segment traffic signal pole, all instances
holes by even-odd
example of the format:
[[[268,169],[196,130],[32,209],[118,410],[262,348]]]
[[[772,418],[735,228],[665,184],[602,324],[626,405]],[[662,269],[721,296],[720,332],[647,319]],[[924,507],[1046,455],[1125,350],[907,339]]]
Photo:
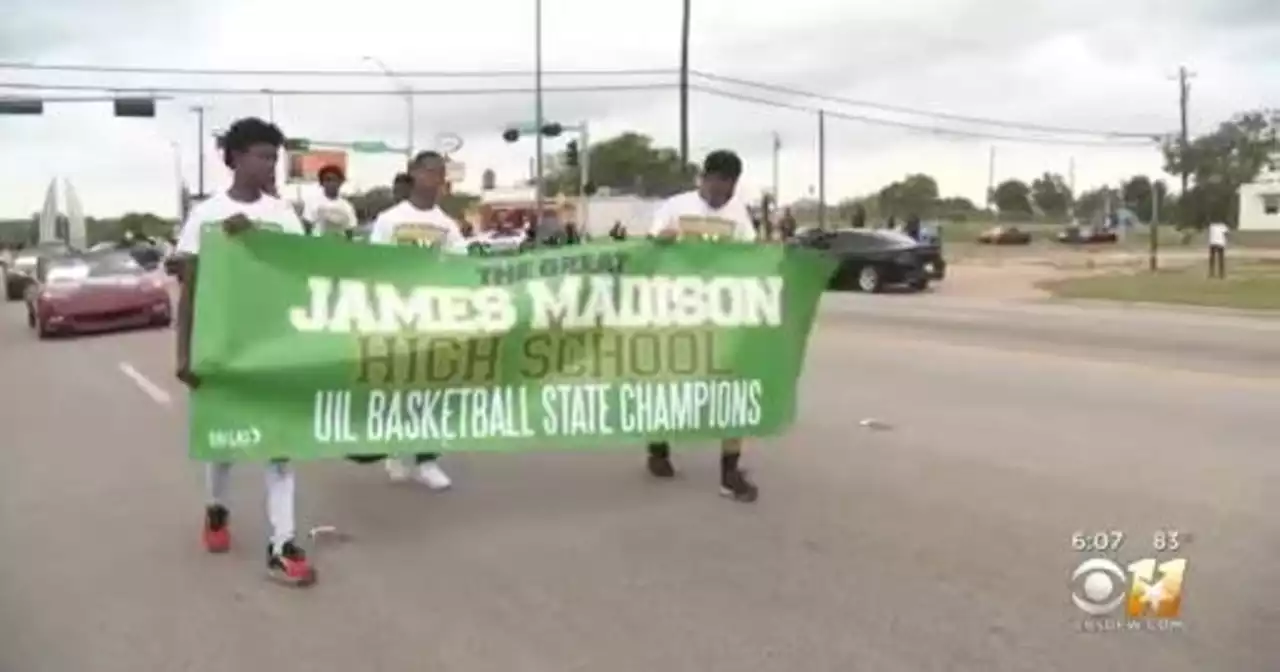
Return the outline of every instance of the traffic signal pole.
[[[205,114],[206,108],[203,106],[195,106],[190,109],[197,115],[197,188],[198,198],[203,199],[205,195]]]
[[[543,136],[544,116],[542,82],[542,0],[535,0],[534,6],[535,16],[535,128],[539,130],[536,134],[535,179],[535,226],[540,230],[543,217],[544,197],[544,177]]]
[[[585,234],[589,212],[588,196],[586,192],[589,180],[590,160],[590,144],[588,124],[585,120],[579,125],[579,165],[578,170],[579,176],[578,220],[579,234]]]

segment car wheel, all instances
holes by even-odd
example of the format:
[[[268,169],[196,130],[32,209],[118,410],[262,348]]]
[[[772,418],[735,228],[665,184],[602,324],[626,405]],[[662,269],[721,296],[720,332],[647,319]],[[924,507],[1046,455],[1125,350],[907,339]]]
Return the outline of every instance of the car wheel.
[[[879,292],[882,287],[883,281],[882,275],[879,269],[874,266],[868,265],[859,270],[857,281],[857,286],[860,291],[871,293]]]

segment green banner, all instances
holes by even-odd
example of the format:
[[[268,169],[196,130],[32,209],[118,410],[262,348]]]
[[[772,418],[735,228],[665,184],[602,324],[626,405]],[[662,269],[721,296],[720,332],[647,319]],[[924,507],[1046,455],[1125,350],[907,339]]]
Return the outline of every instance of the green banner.
[[[350,244],[346,241],[254,231],[232,238],[212,229],[202,238],[191,364],[202,383],[191,395],[190,452],[198,460],[313,459],[358,454],[461,450],[519,450],[637,444],[652,439],[706,439],[770,435],[784,430],[795,416],[797,383],[812,322],[833,264],[816,253],[774,245],[638,241],[554,248],[513,256],[478,258],[436,254],[416,248]]]

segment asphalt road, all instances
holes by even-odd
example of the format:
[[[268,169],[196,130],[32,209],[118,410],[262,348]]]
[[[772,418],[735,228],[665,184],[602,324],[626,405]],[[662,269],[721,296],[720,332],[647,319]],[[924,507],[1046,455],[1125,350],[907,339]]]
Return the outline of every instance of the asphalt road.
[[[681,672],[739,671],[869,672],[1110,670],[1270,672],[1280,668],[1280,538],[1276,420],[1280,406],[1280,323],[1230,317],[988,304],[926,296],[867,297],[833,296],[811,344],[799,422],[787,437],[762,443],[748,456],[763,492],[753,507],[715,496],[716,451],[691,447],[679,456],[686,475],[673,483],[652,483],[643,474],[639,451],[448,457],[456,488],[441,495],[384,483],[380,469],[337,463],[304,465],[299,479],[301,525],[334,524],[353,537],[316,550],[322,582],[310,591],[289,591],[263,579],[262,477],[256,468],[239,468],[233,498],[238,545],[229,556],[207,557],[197,544],[202,505],[198,471],[183,455],[183,396],[170,379],[172,335],[155,331],[37,343],[13,305],[0,309],[0,446],[0,672],[326,670]],[[1169,632],[1085,633],[1070,599],[1069,573],[1083,557],[1069,546],[1073,531],[1119,530],[1127,534],[1119,559],[1144,558],[1156,528],[1179,529],[1189,563],[1181,629]],[[861,428],[865,418],[878,418],[888,429]]]

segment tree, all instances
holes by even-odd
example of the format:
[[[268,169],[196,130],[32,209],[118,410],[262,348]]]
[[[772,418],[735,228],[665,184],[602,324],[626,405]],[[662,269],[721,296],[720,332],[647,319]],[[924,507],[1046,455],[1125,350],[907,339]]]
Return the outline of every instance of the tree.
[[[1117,203],[1121,201],[1119,192],[1109,187],[1104,186],[1082,192],[1075,205],[1075,214],[1079,219],[1087,221],[1099,218]]]
[[[961,221],[965,220],[979,212],[979,208],[969,199],[964,197],[954,196],[940,199],[937,204],[935,210],[935,214],[941,218]]]
[[[1028,216],[1032,215],[1031,196],[1031,188],[1024,182],[1015,179],[1011,179],[998,184],[993,193],[993,201],[1001,215],[1013,215]]]
[[[1159,193],[1161,206],[1160,219],[1169,219],[1166,212],[1169,208],[1167,186],[1163,181],[1153,181],[1145,175],[1136,175],[1123,182],[1120,191],[1120,196],[1124,206],[1132,210],[1142,222],[1151,222],[1156,214],[1154,194]]]
[[[1044,214],[1051,217],[1060,218],[1067,216],[1073,203],[1073,195],[1069,186],[1060,174],[1045,172],[1042,176],[1034,180],[1030,186],[1030,195],[1032,203]]]
[[[1184,149],[1177,137],[1167,137],[1163,144],[1166,172],[1178,176],[1185,169],[1194,180],[1194,185],[1179,199],[1178,218],[1180,224],[1199,227],[1215,220],[1225,221],[1234,226],[1238,216],[1237,192],[1240,186],[1253,181],[1264,168],[1270,167],[1280,146],[1277,137],[1280,132],[1280,110],[1257,110],[1238,114],[1212,132],[1193,139]]]
[[[877,195],[877,200],[881,213],[886,215],[901,216],[915,215],[923,217],[932,215],[939,198],[939,189],[935,178],[925,174],[911,174],[882,188]]]
[[[629,132],[591,145],[589,151],[589,179],[594,187],[611,189],[614,193],[631,194],[648,197],[667,196],[692,187],[698,169],[694,164],[681,165],[677,150],[666,147],[655,147],[651,138],[640,133]],[[548,194],[577,194],[579,185],[579,165],[569,165],[568,156],[562,153],[558,158],[555,167],[547,171],[546,183]]]

